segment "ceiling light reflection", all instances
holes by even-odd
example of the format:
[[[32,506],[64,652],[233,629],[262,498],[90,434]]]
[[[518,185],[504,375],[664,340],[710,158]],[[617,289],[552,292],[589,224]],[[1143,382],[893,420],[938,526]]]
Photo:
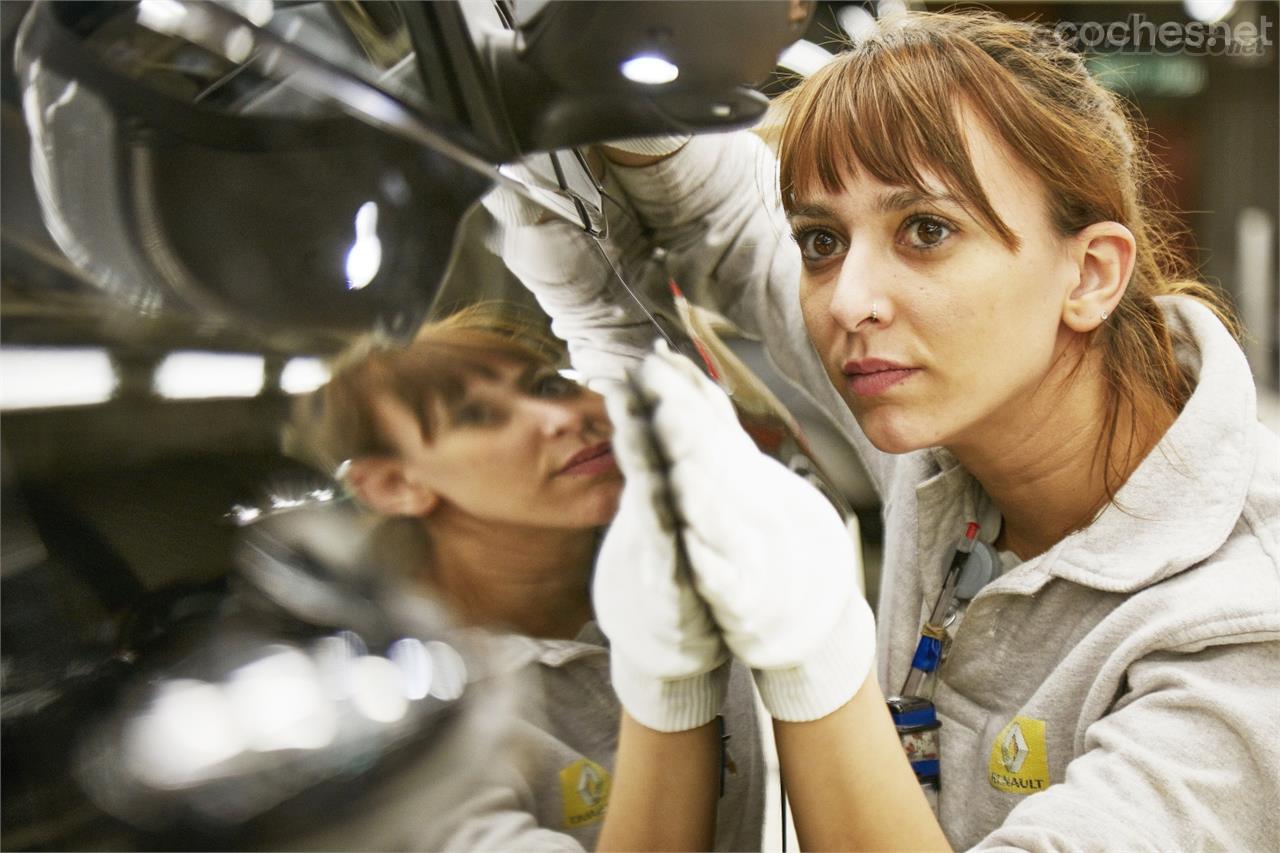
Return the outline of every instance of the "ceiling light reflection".
[[[625,61],[621,64],[620,68],[622,75],[631,81],[647,85],[659,85],[671,82],[678,78],[679,70],[677,66],[658,54],[641,54]]]

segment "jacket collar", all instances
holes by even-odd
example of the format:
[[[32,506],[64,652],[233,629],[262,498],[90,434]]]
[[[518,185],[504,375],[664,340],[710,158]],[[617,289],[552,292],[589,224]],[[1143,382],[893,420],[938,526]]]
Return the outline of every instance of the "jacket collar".
[[[1045,553],[1028,561],[994,582],[988,589],[1033,594],[1052,576],[1104,591],[1123,593],[1137,590],[1180,572],[1215,552],[1230,534],[1242,512],[1257,452],[1256,395],[1251,372],[1237,343],[1209,309],[1189,297],[1159,297],[1159,303],[1173,331],[1181,334],[1176,356],[1196,379],[1196,388],[1175,422],[1091,525],[1068,536]],[[965,519],[977,519],[983,526],[981,538],[989,542],[998,532],[999,513],[981,488],[945,448],[930,451],[936,474],[916,488],[922,520],[930,508],[948,503],[956,517],[935,528],[932,523],[921,525],[920,556],[934,553],[942,543],[927,542],[923,531],[931,526],[942,537],[954,540]],[[938,587],[928,582],[933,567],[922,565],[928,589]]]

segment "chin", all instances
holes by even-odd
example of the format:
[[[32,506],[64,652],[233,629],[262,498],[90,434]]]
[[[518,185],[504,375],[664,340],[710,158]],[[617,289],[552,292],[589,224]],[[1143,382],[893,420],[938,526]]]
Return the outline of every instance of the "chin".
[[[931,433],[903,416],[898,412],[882,410],[872,410],[865,412],[854,411],[855,417],[868,440],[880,451],[891,454],[902,454],[934,446],[936,444]]]
[[[612,483],[606,488],[601,488],[595,491],[582,514],[584,526],[597,527],[608,525],[616,515],[619,506],[622,489],[622,483],[619,479],[616,483]]]

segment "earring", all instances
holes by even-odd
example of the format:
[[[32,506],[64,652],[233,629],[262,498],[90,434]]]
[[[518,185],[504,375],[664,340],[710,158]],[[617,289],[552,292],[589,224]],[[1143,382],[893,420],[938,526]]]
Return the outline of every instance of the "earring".
[[[1108,312],[1104,311],[1103,310],[1100,314],[1100,318],[1103,322],[1104,321],[1106,320],[1108,316]]]

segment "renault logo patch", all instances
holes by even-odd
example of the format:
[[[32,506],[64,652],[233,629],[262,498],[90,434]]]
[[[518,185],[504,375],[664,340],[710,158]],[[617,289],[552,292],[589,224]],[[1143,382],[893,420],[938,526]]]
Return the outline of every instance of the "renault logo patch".
[[[1005,792],[1025,795],[1041,791],[1050,786],[1043,721],[1018,715],[1002,730],[993,743],[989,763],[989,781],[992,787]]]
[[[564,811],[564,828],[576,828],[597,822],[604,816],[611,788],[611,776],[601,765],[584,758],[573,762],[561,770],[559,775]]]

